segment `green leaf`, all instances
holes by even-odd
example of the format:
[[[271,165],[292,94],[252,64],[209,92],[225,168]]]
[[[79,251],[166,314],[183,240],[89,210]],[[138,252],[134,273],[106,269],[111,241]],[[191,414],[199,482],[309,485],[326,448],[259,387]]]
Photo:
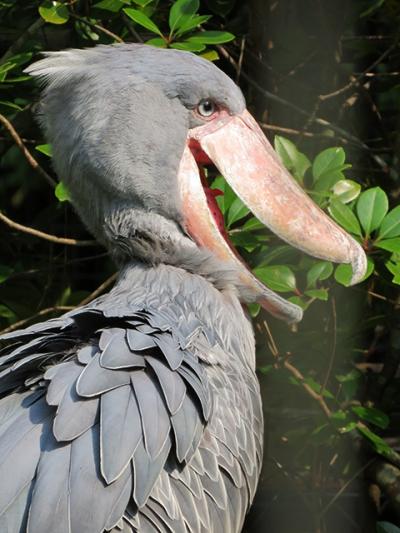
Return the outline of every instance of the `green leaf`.
[[[11,267],[7,265],[0,265],[0,284],[7,280],[12,273],[14,272],[14,269]]]
[[[347,287],[350,286],[352,275],[352,269],[351,265],[347,264],[341,264],[336,268],[334,276],[336,281],[341,284]],[[369,257],[367,257],[367,271],[364,277],[363,277],[362,281],[366,280],[372,273],[374,269],[374,264],[373,260]]]
[[[193,52],[200,52],[204,50],[205,50],[206,46],[205,45],[200,43],[187,41],[182,41],[184,42],[176,42],[171,44],[170,46],[171,48],[181,50]]]
[[[319,300],[326,301],[328,300],[328,296],[329,294],[327,289],[323,288],[319,289],[310,289],[305,291],[305,295]]]
[[[236,198],[229,209],[227,219],[227,225],[229,229],[232,224],[243,218],[248,215],[250,211],[248,207],[244,204],[240,198]]]
[[[172,6],[169,13],[169,26],[172,35],[176,29],[180,29],[182,25],[189,22],[199,9],[199,0],[176,0]]]
[[[367,439],[376,451],[378,453],[384,455],[393,453],[391,447],[379,436],[366,427],[357,425],[357,429],[362,436]]]
[[[149,4],[153,2],[153,0],[133,0],[133,2],[137,5],[142,6],[140,7],[145,7]],[[129,3],[128,1],[127,3]]]
[[[400,263],[390,260],[385,263],[386,268],[390,271],[393,276],[392,282],[396,284],[400,284]]]
[[[375,247],[383,249],[392,252],[396,253],[400,253],[400,237],[395,238],[387,239],[380,241],[375,241],[374,244]]]
[[[199,42],[205,44],[222,44],[233,40],[236,37],[231,33],[223,31],[206,31],[200,32],[195,34],[188,38],[189,41],[194,42]]]
[[[164,39],[160,37],[155,37],[157,38],[153,38],[146,41],[146,44],[160,48],[167,48],[167,44],[165,40]]]
[[[125,14],[135,22],[140,25],[153,32],[161,36],[163,36],[161,31],[153,21],[146,15],[140,11],[133,8],[124,8],[123,10]]]
[[[247,220],[243,226],[243,230],[250,231],[254,231],[262,229],[265,229],[265,225],[261,222],[254,216]]]
[[[261,307],[259,304],[255,303],[249,303],[247,305],[250,315],[254,318],[256,318],[258,315],[261,309]]]
[[[194,29],[208,21],[211,17],[208,15],[197,15],[199,16],[194,16],[186,21],[187,22],[182,23],[179,28],[175,33],[177,37]]]
[[[213,50],[209,50],[199,55],[203,58],[210,61],[216,61],[219,59],[219,55],[217,51]]]
[[[271,289],[280,292],[288,292],[296,290],[296,282],[295,275],[289,267],[285,265],[275,265],[271,266],[257,267],[254,272],[257,277]]]
[[[361,236],[361,228],[359,223],[356,217],[350,208],[344,204],[339,200],[331,199],[331,201],[328,210],[331,215],[338,224],[351,233]]]
[[[393,524],[385,521],[386,522],[377,522],[376,527],[376,533],[400,533],[400,528],[399,528]]]
[[[364,191],[360,196],[357,202],[357,213],[358,217],[367,237],[376,229],[380,226],[388,210],[388,199],[386,194],[380,187],[376,187]]]
[[[386,238],[384,239],[400,236],[400,205],[399,205],[386,214],[380,225],[378,235],[378,239]]]
[[[20,111],[24,108],[16,104],[13,102],[8,101],[0,100],[0,105],[10,108],[14,110]]]
[[[354,413],[360,418],[382,429],[386,429],[390,422],[388,415],[380,410],[376,408],[372,407],[356,406],[352,406],[351,408]]]
[[[211,185],[211,189],[217,189],[223,192],[223,195],[216,197],[216,200],[220,209],[222,213],[226,216],[229,209],[236,197],[235,194],[226,181],[222,176],[217,176]]]
[[[345,160],[345,153],[342,147],[333,147],[325,150],[318,154],[315,159],[312,166],[312,173],[315,181],[320,180],[323,176],[343,169]]]
[[[58,25],[63,24],[67,22],[69,18],[69,13],[67,5],[61,2],[52,0],[45,0],[39,7],[39,13],[42,18],[47,22]]]
[[[343,179],[336,182],[332,189],[334,197],[340,201],[344,204],[346,204],[352,201],[358,197],[361,191],[361,186],[356,182],[352,180],[347,179]]]
[[[60,202],[70,201],[71,199],[70,194],[65,184],[64,184],[61,180],[57,185],[54,192],[56,197],[59,201]]]
[[[34,53],[30,52],[26,52],[24,53],[18,54],[11,57],[1,64],[0,65],[0,73],[4,73],[14,69],[15,68],[19,67],[30,61]]]
[[[93,7],[98,8],[115,13],[119,12],[122,7],[125,3],[120,0],[101,0],[101,1],[93,5]]]
[[[313,265],[307,274],[307,287],[310,288],[315,286],[316,282],[328,279],[332,275],[333,271],[333,267],[332,263],[325,261],[320,261]]]
[[[306,171],[311,167],[311,163],[307,157],[297,149],[294,143],[284,137],[276,135],[274,139],[274,145],[275,149],[286,168],[293,173],[298,180],[302,182]]]
[[[50,144],[42,144],[40,145],[35,146],[35,147],[36,150],[44,154],[49,157],[52,157],[52,148]]]

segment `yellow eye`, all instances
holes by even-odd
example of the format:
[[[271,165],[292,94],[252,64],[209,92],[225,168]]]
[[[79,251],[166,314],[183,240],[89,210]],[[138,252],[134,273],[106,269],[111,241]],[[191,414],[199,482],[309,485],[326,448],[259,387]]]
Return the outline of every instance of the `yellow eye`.
[[[197,110],[199,114],[200,115],[207,118],[213,115],[217,109],[216,105],[215,104],[212,100],[208,99],[205,99],[200,101],[198,105]]]

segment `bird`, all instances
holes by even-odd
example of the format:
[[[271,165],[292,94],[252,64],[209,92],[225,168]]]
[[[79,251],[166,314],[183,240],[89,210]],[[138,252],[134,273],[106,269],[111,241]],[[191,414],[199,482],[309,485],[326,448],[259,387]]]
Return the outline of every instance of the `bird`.
[[[106,532],[239,533],[255,494],[262,464],[264,430],[260,390],[256,375],[254,335],[246,304],[255,301],[271,314],[290,323],[301,320],[301,309],[264,286],[252,273],[229,240],[222,215],[206,174],[212,164],[259,220],[285,241],[314,257],[353,265],[353,284],[363,279],[366,267],[365,255],[359,244],[324,213],[289,174],[248,110],[241,89],[212,62],[187,52],[138,44],[120,44],[49,52],[25,70],[43,86],[37,116],[53,152],[53,168],[69,190],[73,206],[87,228],[114,258],[120,274],[110,292],[83,306],[58,317],[3,335],[0,356],[0,531],[10,533],[100,533]]]

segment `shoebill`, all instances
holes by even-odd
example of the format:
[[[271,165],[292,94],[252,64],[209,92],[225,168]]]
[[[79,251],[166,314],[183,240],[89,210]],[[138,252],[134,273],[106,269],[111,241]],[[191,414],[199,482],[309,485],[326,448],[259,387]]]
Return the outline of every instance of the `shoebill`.
[[[0,368],[0,531],[9,533],[196,532],[239,533],[255,492],[262,462],[263,426],[260,392],[255,373],[254,334],[244,303],[257,302],[274,316],[292,323],[301,319],[301,309],[271,291],[253,276],[230,242],[213,191],[208,187],[205,167],[214,165],[255,216],[286,242],[315,257],[352,265],[354,284],[364,276],[366,261],[362,248],[315,205],[285,169],[248,110],[240,89],[214,64],[189,53],[130,44],[49,53],[26,70],[44,86],[38,114],[47,139],[52,145],[54,168],[69,190],[75,209],[91,233],[109,250],[120,268],[114,289],[89,304],[62,316],[3,336]]]

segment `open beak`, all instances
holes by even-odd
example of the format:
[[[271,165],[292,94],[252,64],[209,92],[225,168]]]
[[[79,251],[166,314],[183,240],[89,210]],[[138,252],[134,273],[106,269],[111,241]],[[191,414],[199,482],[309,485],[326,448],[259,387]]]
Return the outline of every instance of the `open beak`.
[[[242,284],[247,287],[253,298],[276,317],[292,322],[300,321],[303,313],[299,307],[285,300],[263,285],[248,269],[231,245],[216,213],[218,209],[215,199],[206,193],[198,164],[208,159],[215,165],[235,192],[259,220],[285,241],[297,248],[315,257],[339,263],[350,263],[353,269],[352,284],[359,282],[366,273],[366,257],[360,245],[323,212],[307,195],[282,164],[253,117],[245,110],[242,114],[233,117],[226,114],[204,125],[188,131],[188,140],[180,165],[178,178],[180,183],[183,202],[184,223],[187,231],[199,246],[208,248],[222,261],[230,262],[239,274]]]

